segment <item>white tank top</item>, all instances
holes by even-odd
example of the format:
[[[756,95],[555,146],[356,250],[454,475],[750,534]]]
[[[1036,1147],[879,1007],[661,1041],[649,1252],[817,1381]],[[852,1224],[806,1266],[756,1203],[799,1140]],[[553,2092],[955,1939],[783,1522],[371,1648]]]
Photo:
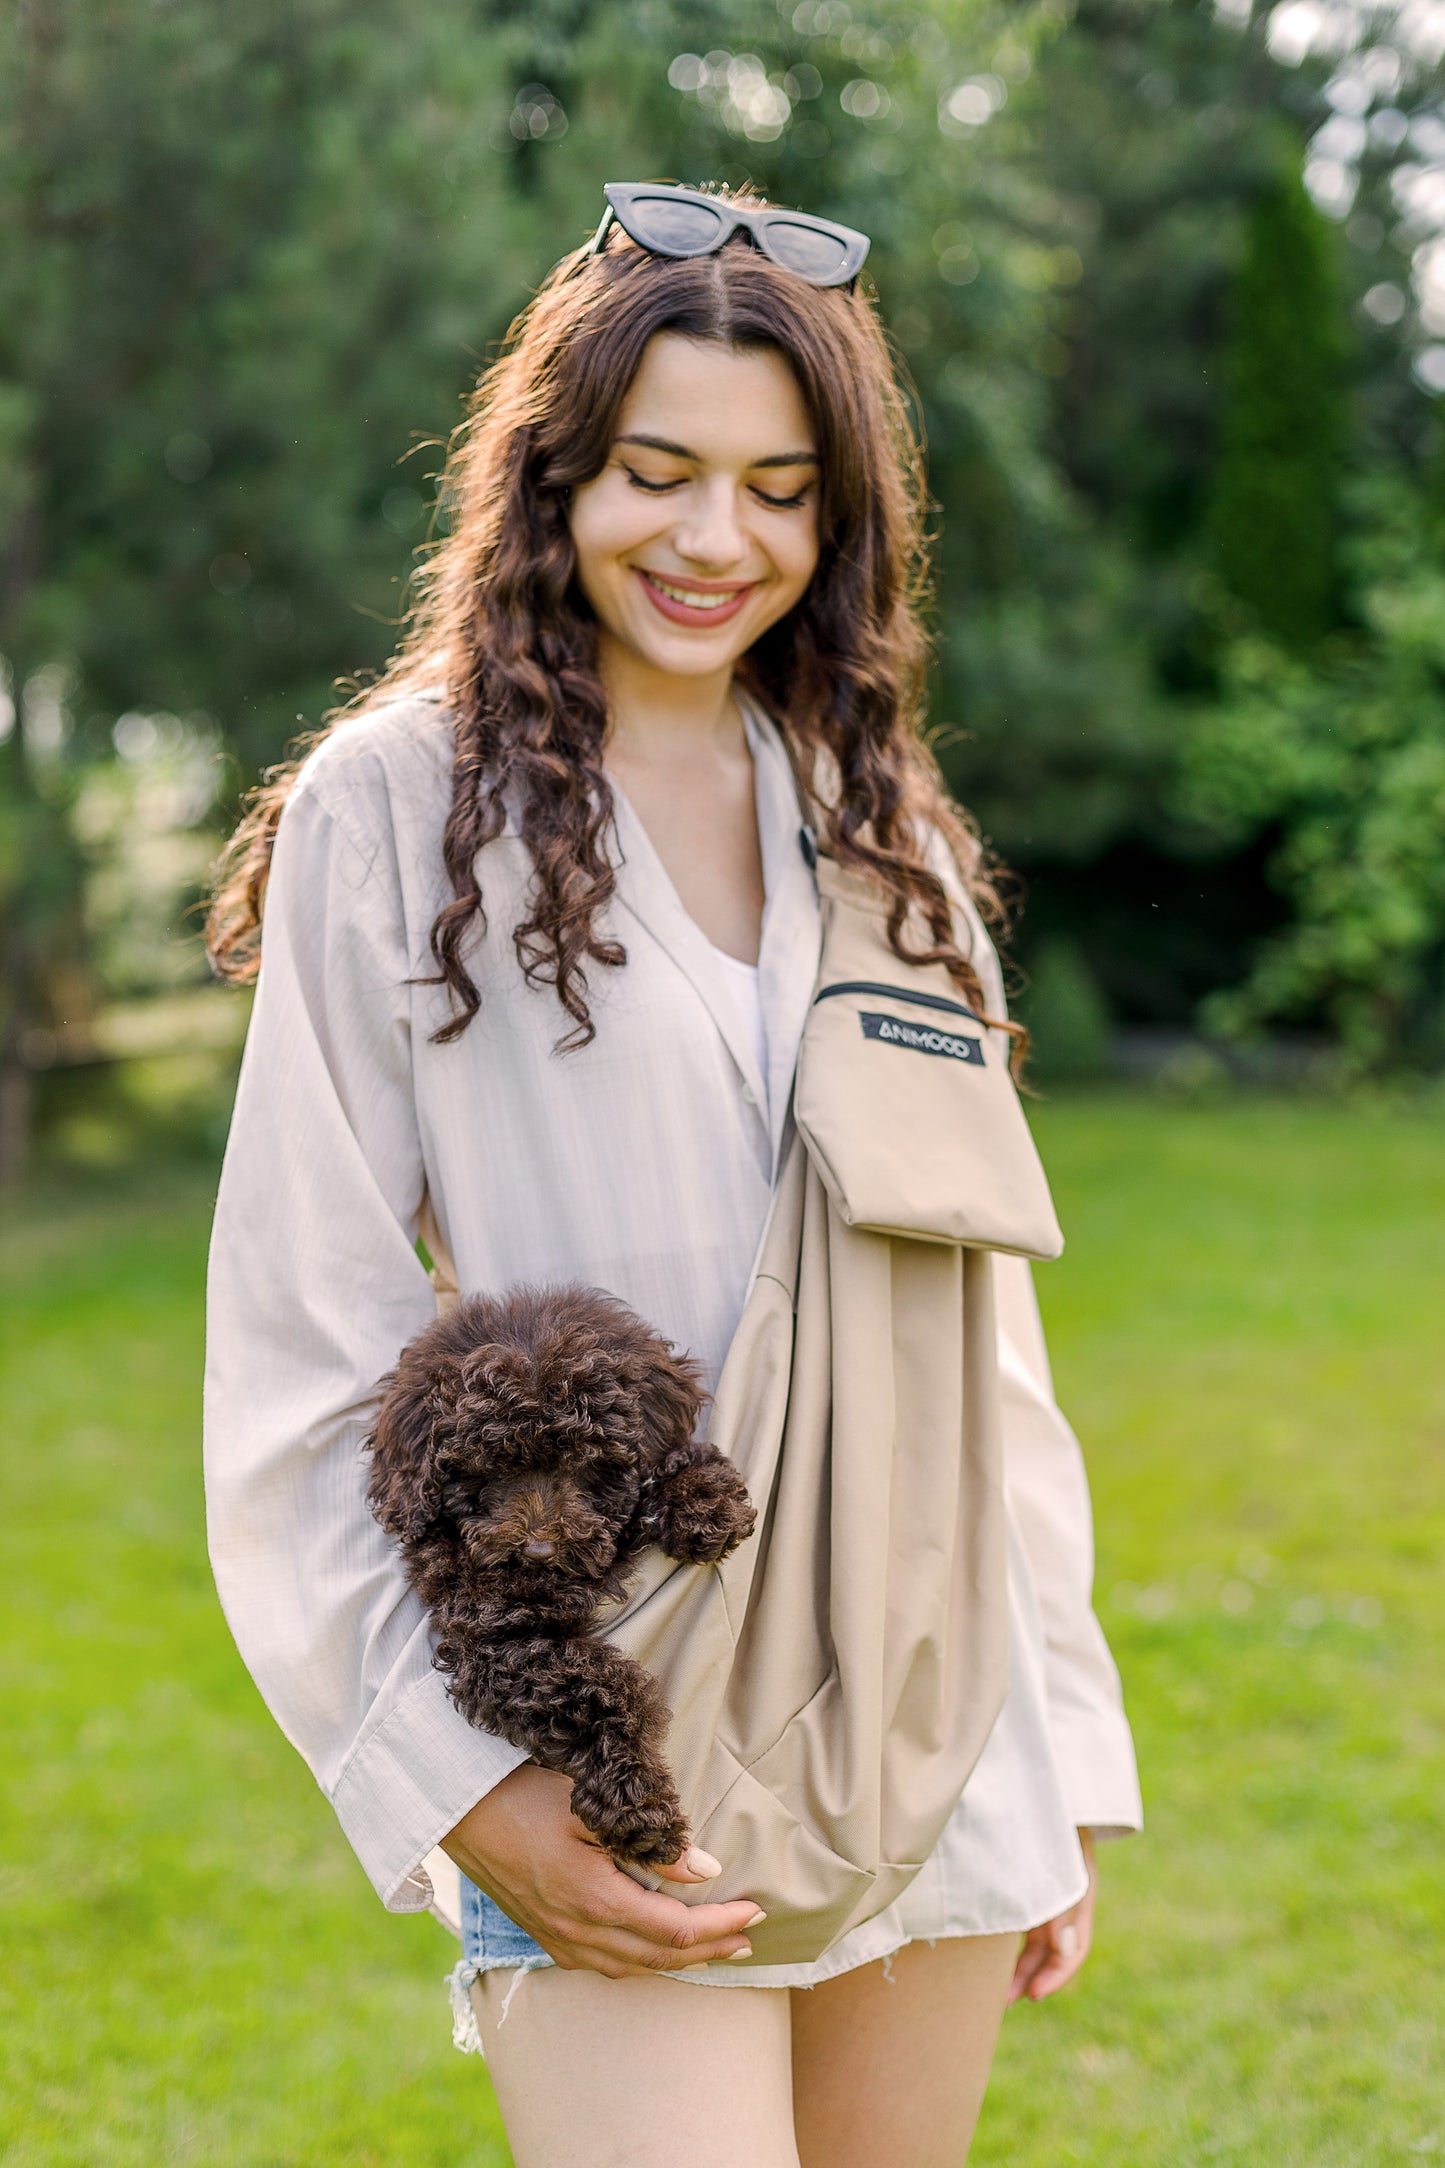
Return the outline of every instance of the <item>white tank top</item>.
[[[758,966],[748,964],[709,943],[715,957],[724,974],[756,1058],[759,1072],[766,1084],[768,1071],[766,1033],[761,998]]]

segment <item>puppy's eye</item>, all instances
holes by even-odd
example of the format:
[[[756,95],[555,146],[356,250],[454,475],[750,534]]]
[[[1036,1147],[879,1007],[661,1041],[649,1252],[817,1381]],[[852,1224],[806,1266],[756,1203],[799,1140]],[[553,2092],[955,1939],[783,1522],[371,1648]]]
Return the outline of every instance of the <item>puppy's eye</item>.
[[[458,1476],[449,1480],[443,1487],[443,1498],[448,1510],[457,1517],[475,1515],[486,1510],[495,1487],[480,1477]]]

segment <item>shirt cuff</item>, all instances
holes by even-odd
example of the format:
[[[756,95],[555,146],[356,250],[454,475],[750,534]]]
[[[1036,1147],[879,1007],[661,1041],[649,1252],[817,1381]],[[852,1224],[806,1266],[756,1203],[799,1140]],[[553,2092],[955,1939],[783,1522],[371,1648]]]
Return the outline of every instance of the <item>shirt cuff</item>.
[[[413,1683],[375,1727],[363,1733],[341,1771],[330,1799],[345,1835],[388,1910],[400,1912],[425,1911],[433,1901],[432,1883],[423,1863],[442,1838],[487,1793],[530,1756],[503,1738],[470,1725],[451,1701],[443,1675],[431,1670]]]
[[[1132,1737],[1123,1710],[1099,1709],[1086,1714],[1051,1712],[1050,1739],[1066,1805],[1075,1827],[1090,1829],[1099,1840],[1136,1833],[1143,1827],[1143,1809]]]

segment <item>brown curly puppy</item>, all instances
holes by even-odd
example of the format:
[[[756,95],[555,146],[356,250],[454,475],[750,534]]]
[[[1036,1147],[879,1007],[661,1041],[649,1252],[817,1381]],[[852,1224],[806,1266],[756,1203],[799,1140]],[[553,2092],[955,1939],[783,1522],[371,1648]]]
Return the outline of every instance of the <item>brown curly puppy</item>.
[[[688,1843],[688,1830],[662,1750],[670,1715],[656,1681],[630,1658],[590,1632],[602,1603],[623,1595],[634,1558],[651,1542],[679,1561],[719,1561],[751,1533],[757,1516],[733,1463],[692,1436],[704,1401],[696,1368],[619,1301],[588,1287],[551,1287],[465,1300],[410,1341],[386,1379],[374,1433],[368,1499],[382,1526],[400,1542],[409,1579],[436,1622],[436,1667],[450,1674],[449,1693],[469,1721],[498,1732],[542,1765],[573,1778],[572,1810],[616,1858],[645,1864],[676,1861]]]

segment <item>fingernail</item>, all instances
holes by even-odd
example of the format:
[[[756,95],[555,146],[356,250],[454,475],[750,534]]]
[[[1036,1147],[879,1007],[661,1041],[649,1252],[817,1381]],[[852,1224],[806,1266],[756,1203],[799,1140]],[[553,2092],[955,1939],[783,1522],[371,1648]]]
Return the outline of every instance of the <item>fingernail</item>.
[[[1072,1960],[1077,1951],[1078,1943],[1077,1928],[1071,1923],[1067,1923],[1059,1930],[1058,1945],[1060,1953],[1065,1959]]]
[[[741,1949],[731,1954],[725,1961],[733,1962],[749,1959],[753,1954],[750,1946],[745,1946]]]
[[[749,1920],[744,1923],[746,1929],[750,1929],[766,1920],[768,1916],[765,1911],[760,1909],[755,1911]]]
[[[700,1879],[713,1879],[722,1873],[722,1863],[697,1845],[689,1848],[686,1860],[687,1869]]]

